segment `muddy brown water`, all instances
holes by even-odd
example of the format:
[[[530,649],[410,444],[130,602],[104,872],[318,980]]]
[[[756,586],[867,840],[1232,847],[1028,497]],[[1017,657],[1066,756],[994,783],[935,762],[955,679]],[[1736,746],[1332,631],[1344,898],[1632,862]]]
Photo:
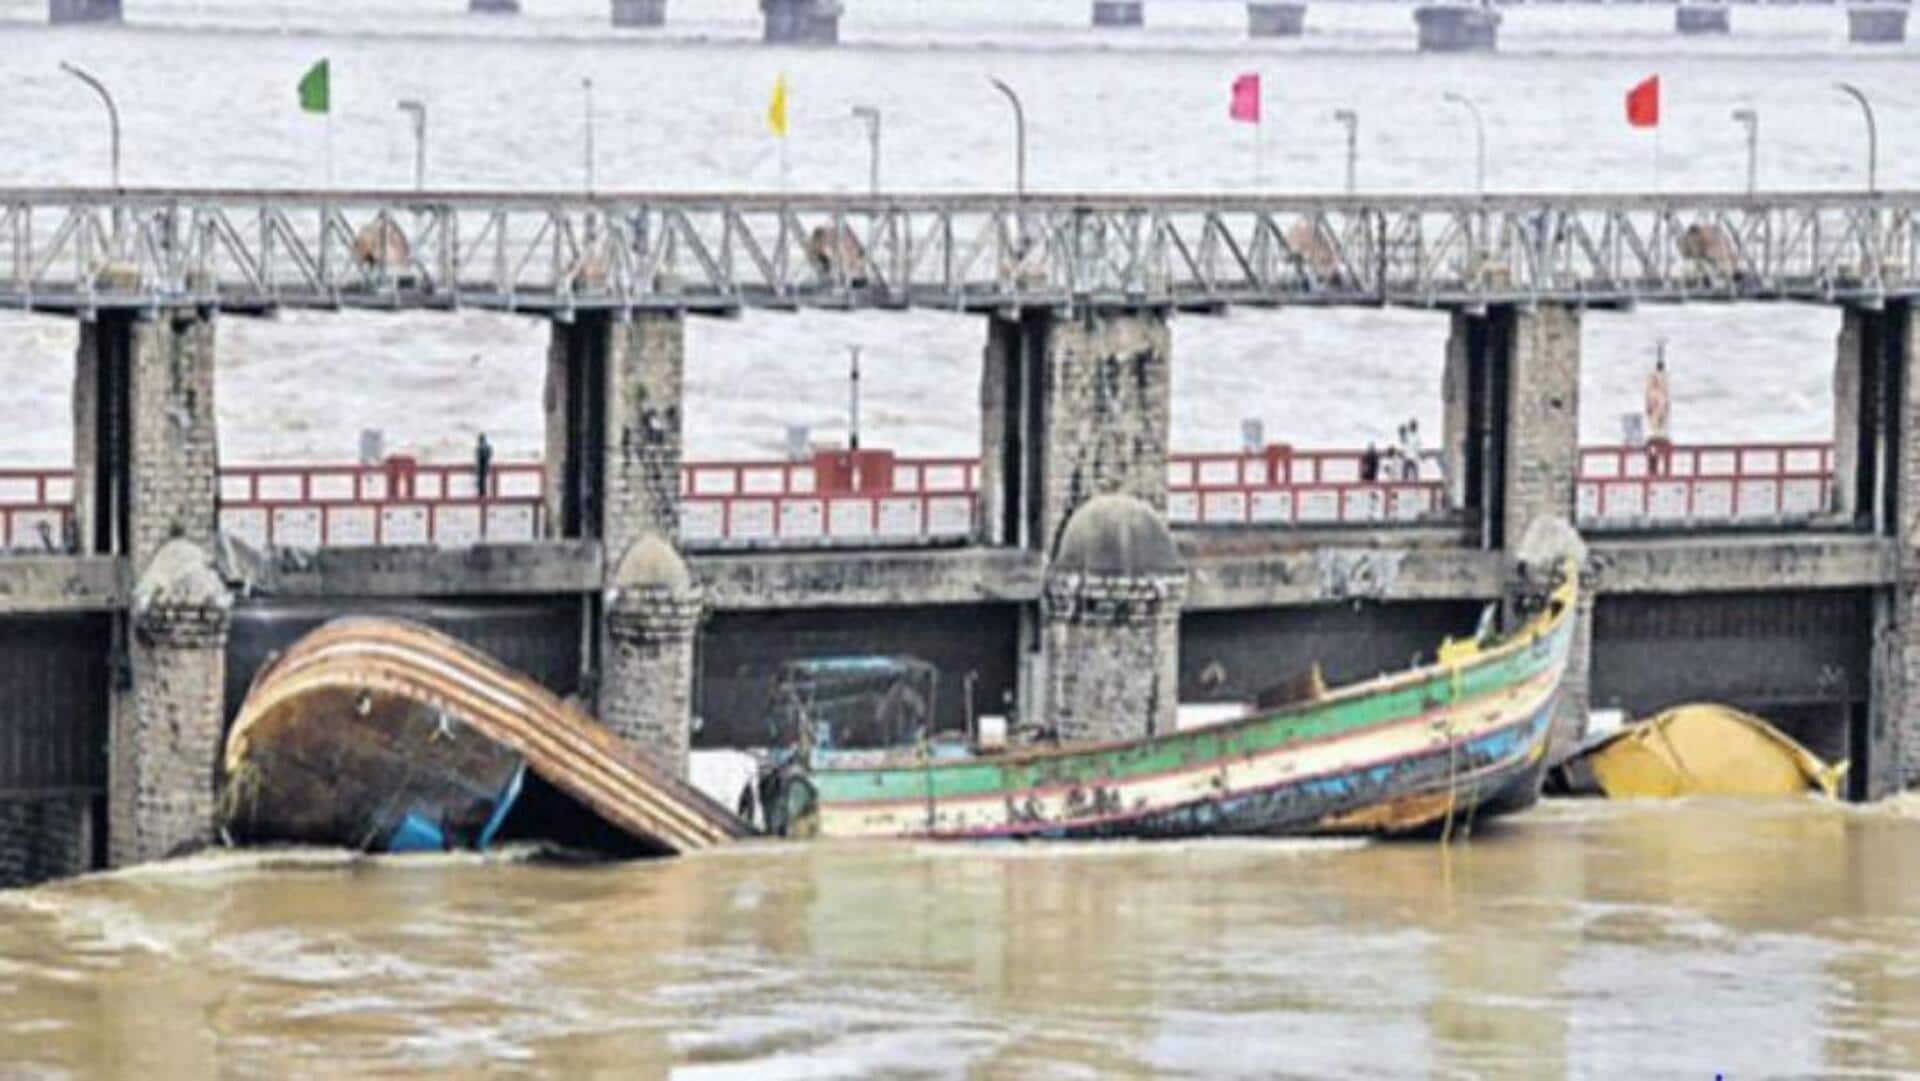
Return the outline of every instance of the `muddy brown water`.
[[[534,864],[508,856],[360,860],[333,853],[231,853],[0,896],[0,1076],[274,1077],[420,1074],[734,1078],[1240,1076],[1620,1077],[1893,1076],[1920,1072],[1920,819],[1889,808],[1691,802],[1667,806],[1556,802],[1456,846],[1227,840],[1167,845],[750,845],[676,861],[587,868]]]

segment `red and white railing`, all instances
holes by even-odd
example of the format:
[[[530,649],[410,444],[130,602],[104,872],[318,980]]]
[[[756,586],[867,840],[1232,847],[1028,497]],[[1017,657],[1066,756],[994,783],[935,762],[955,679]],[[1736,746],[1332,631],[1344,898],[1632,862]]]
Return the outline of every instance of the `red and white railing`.
[[[690,547],[773,545],[887,545],[961,541],[975,534],[979,463],[963,458],[909,459],[871,450],[821,453],[804,462],[692,462],[682,469],[682,541]],[[424,464],[396,457],[378,465],[232,467],[219,474],[220,519],[223,530],[256,546],[302,548],[420,544],[449,547],[534,540],[544,534],[544,471],[538,463],[501,463],[491,468],[487,493],[477,492],[473,466]],[[1596,447],[1581,451],[1577,498],[1581,525],[1601,528],[1805,519],[1828,511],[1832,494],[1832,449],[1823,443],[1730,446]],[[1258,454],[1174,454],[1169,463],[1169,518],[1175,525],[1200,526],[1413,523],[1447,514],[1445,488],[1430,461],[1421,463],[1426,478],[1363,478],[1363,454],[1355,451],[1304,451],[1274,446]],[[69,542],[73,480],[67,470],[0,470],[0,551],[64,550]]]
[[[375,466],[283,466],[222,468],[219,480],[221,530],[256,546],[305,548],[399,545],[469,546],[475,544],[531,541],[541,536],[544,478],[540,464],[503,463],[490,468],[487,493],[479,493],[475,467],[421,464],[406,458],[392,458]]]
[[[920,542],[964,539],[974,534],[979,464],[972,459],[901,459],[886,451],[824,452],[805,462],[702,462],[684,466],[680,536],[688,546],[772,544],[835,544]]]
[[[1832,508],[1833,448],[1823,442],[1755,445],[1688,445],[1588,448],[1581,450],[1576,513],[1583,526],[1783,521],[1805,519],[1827,512]]]
[[[1446,513],[1444,483],[1405,476],[1365,480],[1362,451],[1298,451],[1283,447],[1270,447],[1258,454],[1175,454],[1168,464],[1168,517],[1176,525],[1205,526],[1238,525],[1286,525],[1410,523]],[[1425,461],[1418,467],[1431,477],[1435,466]],[[1383,462],[1375,467],[1382,472],[1401,467]]]
[[[69,548],[68,535],[74,496],[72,474],[66,470],[0,470],[0,551],[65,551]]]

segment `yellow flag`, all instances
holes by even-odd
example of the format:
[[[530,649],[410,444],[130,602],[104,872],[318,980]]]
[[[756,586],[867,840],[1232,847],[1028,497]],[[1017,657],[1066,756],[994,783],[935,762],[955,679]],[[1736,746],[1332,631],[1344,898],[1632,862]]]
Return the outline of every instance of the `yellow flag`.
[[[784,139],[788,132],[787,93],[787,83],[784,73],[779,73],[775,80],[766,116],[766,120],[769,131],[776,137]]]

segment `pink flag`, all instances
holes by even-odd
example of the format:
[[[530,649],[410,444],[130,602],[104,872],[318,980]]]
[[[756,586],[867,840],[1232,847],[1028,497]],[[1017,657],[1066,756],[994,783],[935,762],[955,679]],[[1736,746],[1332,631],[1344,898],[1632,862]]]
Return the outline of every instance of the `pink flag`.
[[[1256,72],[1239,75],[1232,83],[1231,98],[1229,113],[1230,119],[1240,122],[1259,124],[1261,119],[1261,108],[1260,77]]]

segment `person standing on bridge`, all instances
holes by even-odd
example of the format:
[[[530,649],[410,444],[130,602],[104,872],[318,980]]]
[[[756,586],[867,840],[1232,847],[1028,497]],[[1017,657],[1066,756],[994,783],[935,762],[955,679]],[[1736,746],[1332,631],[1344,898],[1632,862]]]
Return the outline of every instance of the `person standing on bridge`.
[[[1670,468],[1671,456],[1670,417],[1670,392],[1665,361],[1665,341],[1659,344],[1655,367],[1649,374],[1645,387],[1644,415],[1649,471],[1654,476],[1665,475]]]
[[[486,435],[483,431],[478,437],[475,448],[476,497],[483,500],[490,496],[489,485],[493,455],[493,450]]]
[[[1401,430],[1401,443],[1400,452],[1402,473],[1400,479],[1411,482],[1420,480],[1422,448],[1417,419],[1411,419]]]

